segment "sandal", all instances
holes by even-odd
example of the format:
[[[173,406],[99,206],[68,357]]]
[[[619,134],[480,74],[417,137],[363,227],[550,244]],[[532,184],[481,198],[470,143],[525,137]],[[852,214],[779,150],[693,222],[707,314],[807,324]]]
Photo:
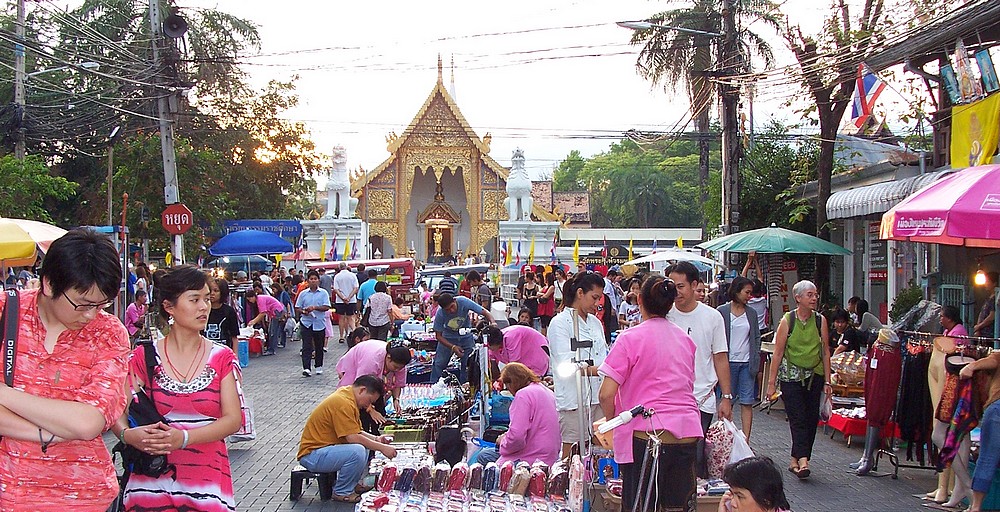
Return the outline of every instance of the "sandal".
[[[357,484],[354,489],[354,493],[359,494],[363,494],[371,490],[375,487],[361,484]]]
[[[342,496],[335,494],[330,497],[332,501],[347,503],[358,504],[361,500],[361,495],[355,492],[350,494]]]
[[[810,476],[811,472],[808,466],[804,467],[799,467],[798,471],[794,472],[799,479],[802,480],[806,479]]]

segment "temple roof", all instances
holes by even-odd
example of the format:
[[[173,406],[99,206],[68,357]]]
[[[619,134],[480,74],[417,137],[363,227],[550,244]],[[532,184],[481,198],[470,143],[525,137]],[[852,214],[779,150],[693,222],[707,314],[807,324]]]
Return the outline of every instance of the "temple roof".
[[[409,137],[415,133],[421,120],[434,102],[435,98],[439,96],[460,125],[460,129],[478,150],[483,163],[493,172],[497,174],[505,183],[508,178],[509,169],[500,164],[489,155],[491,138],[489,134],[481,139],[476,133],[463,115],[453,97],[449,92],[443,81],[441,59],[439,55],[437,82],[425,101],[402,134],[397,136],[394,133],[387,137],[387,149],[390,153],[389,157],[374,169],[366,173],[363,180],[359,180],[352,184],[352,195],[359,198],[364,187],[395,162],[397,153]],[[559,221],[559,216],[536,205],[532,208],[532,214],[538,219],[544,221]],[[474,169],[466,169],[462,172],[470,172]]]

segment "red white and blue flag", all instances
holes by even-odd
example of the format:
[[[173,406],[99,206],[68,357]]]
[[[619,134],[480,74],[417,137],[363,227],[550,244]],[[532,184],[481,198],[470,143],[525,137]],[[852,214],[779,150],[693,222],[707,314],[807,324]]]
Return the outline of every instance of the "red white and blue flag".
[[[557,246],[558,234],[555,234],[553,238],[551,249],[550,248],[551,263],[554,264],[557,262],[556,251]]]
[[[606,235],[603,239],[603,244],[601,253],[603,259],[607,259],[608,255],[608,247],[606,237]]]
[[[521,240],[519,240],[517,245],[517,249],[515,263],[516,266],[520,266],[521,258],[520,259],[521,245]]]
[[[861,128],[872,113],[874,104],[878,97],[885,88],[885,83],[869,70],[865,64],[861,62],[858,69],[852,107],[852,120],[857,128]]]
[[[500,259],[501,265],[506,265],[509,250],[507,242],[503,241],[501,244],[500,253]]]
[[[350,259],[355,261],[358,257],[358,247],[360,244],[360,237],[359,237],[352,247],[352,250],[350,255]]]
[[[656,253],[657,251],[657,241],[655,237],[652,243],[652,253]]]
[[[333,238],[331,247],[327,256],[328,259],[332,261],[336,261],[338,256],[337,245],[337,236],[335,231]]]

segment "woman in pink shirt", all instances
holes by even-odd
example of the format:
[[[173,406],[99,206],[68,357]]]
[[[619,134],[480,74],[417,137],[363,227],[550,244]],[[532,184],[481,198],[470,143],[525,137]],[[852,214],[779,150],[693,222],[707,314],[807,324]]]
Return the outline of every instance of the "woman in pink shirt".
[[[949,305],[943,307],[940,316],[940,322],[944,330],[942,335],[949,336],[968,336],[968,332],[962,322],[961,315],[957,307]]]
[[[253,293],[248,293],[247,300],[255,304],[259,313],[257,316],[247,322],[247,327],[252,327],[261,322],[266,333],[272,334],[270,329],[263,325],[265,318],[268,322],[277,321],[283,321],[286,313],[285,307],[279,300],[265,294],[261,285],[255,284],[253,288]],[[267,337],[268,346],[262,355],[273,355],[277,340],[272,336]]]
[[[392,396],[395,411],[400,411],[400,403],[399,399],[402,388],[406,386],[407,367],[412,356],[408,348],[400,346],[389,348],[386,342],[378,339],[371,339],[356,344],[341,358],[336,367],[340,380],[339,386],[352,385],[357,378],[364,375],[373,375],[385,382],[386,392]],[[383,396],[366,410],[361,411],[362,428],[370,432],[385,422],[386,400]]]
[[[674,282],[659,276],[650,276],[642,284],[638,300],[642,319],[640,324],[621,333],[599,370],[604,378],[599,394],[600,405],[607,419],[639,405],[654,411],[650,417],[638,417],[612,431],[615,459],[619,464],[623,481],[622,509],[631,510],[635,501],[643,499],[638,490],[648,484],[639,481],[644,457],[650,438],[657,437],[661,443],[656,461],[658,465],[656,503],[638,505],[640,509],[686,509],[694,498],[696,487],[695,463],[697,442],[702,436],[699,410],[693,393],[695,344],[685,332],[664,317],[672,306],[677,293]]]
[[[499,438],[496,449],[486,449],[479,453],[478,462],[485,464],[495,460],[500,464],[509,461],[523,461],[529,463],[541,461],[550,466],[558,460],[561,449],[561,439],[554,393],[541,383],[539,377],[525,365],[514,362],[505,366],[501,373],[501,381],[515,396],[510,408],[510,423],[508,431]]]
[[[490,360],[506,364],[517,362],[524,364],[537,376],[541,378],[548,373],[550,362],[547,338],[533,328],[519,325],[514,325],[501,330],[496,327],[486,327],[486,333]]]

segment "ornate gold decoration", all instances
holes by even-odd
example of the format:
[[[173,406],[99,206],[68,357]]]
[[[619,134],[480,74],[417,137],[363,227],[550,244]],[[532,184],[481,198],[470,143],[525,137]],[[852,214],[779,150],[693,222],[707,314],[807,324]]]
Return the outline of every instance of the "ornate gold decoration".
[[[406,249],[404,246],[399,243],[397,228],[397,224],[393,222],[373,222],[369,224],[369,236],[381,236],[386,241],[392,244],[393,247],[397,256],[398,257],[405,253]]]
[[[405,144],[412,147],[473,146],[464,128],[442,97],[436,97],[409,134]]]
[[[482,203],[482,219],[485,221],[499,221],[505,219],[505,210],[504,201],[506,196],[505,192],[497,190],[487,190],[482,193],[483,198]]]
[[[461,217],[449,204],[442,202],[432,202],[424,211],[418,214],[417,222],[422,224],[434,220],[443,221],[449,224],[461,224]]]
[[[368,194],[369,207],[370,209],[368,213],[370,219],[384,219],[391,220],[395,219],[396,214],[395,209],[395,191],[387,189],[369,189]]]
[[[472,161],[472,148],[420,148],[409,151],[407,155],[407,166],[419,171],[424,174],[432,170],[437,181],[441,180],[446,169],[454,176],[459,169],[465,170],[470,168]]]
[[[498,223],[492,222],[485,222],[480,225],[477,238],[475,238],[476,242],[475,247],[476,250],[486,249],[486,253],[492,253],[494,248],[485,246],[492,238],[499,236],[499,227]],[[474,249],[471,246],[470,251]]]

